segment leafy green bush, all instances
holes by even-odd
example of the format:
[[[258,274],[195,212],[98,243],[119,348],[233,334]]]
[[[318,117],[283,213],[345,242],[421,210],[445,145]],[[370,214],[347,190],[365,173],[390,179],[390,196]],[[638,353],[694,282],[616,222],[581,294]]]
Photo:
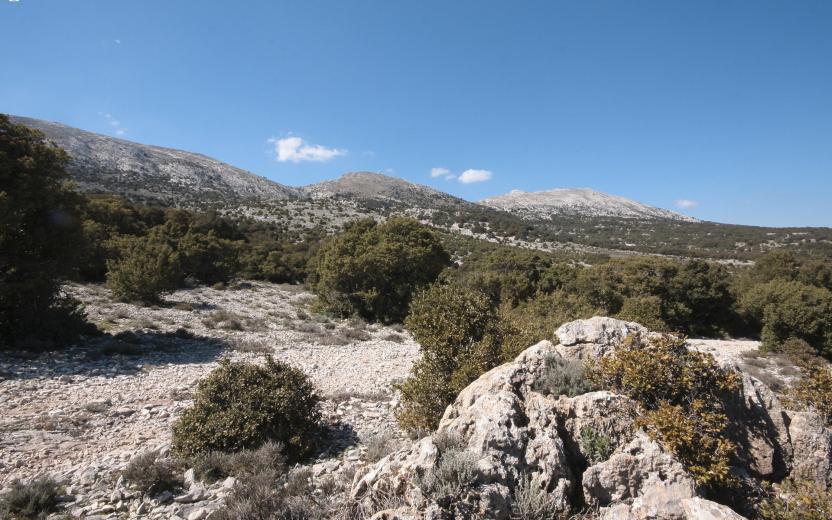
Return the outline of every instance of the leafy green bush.
[[[495,312],[488,297],[480,292],[455,286],[436,284],[417,294],[413,301],[406,325],[421,348],[422,356],[414,365],[411,376],[399,386],[402,396],[397,418],[402,427],[413,430],[434,428],[448,404],[452,402],[460,390],[485,371],[499,362],[499,350],[489,333],[496,318]]]
[[[651,437],[676,454],[700,485],[711,486],[730,481],[729,468],[735,448],[727,436],[728,422],[724,404],[728,395],[739,388],[739,378],[736,372],[721,368],[710,355],[688,350],[682,337],[668,335],[646,339],[636,335],[628,337],[611,356],[600,358],[587,375],[598,385],[632,398],[639,403],[644,412],[635,424],[644,428]]]
[[[320,417],[318,406],[320,399],[306,375],[300,370],[267,357],[265,366],[248,363],[223,361],[220,366],[199,383],[193,406],[185,411],[173,429],[173,449],[180,455],[191,456],[212,451],[234,452],[258,447],[269,440],[282,443],[289,460],[300,460],[314,449],[314,438]]]
[[[60,295],[60,283],[75,270],[82,236],[77,207],[82,199],[67,187],[68,176],[65,169],[68,158],[64,152],[45,141],[41,133],[23,126],[12,124],[7,116],[0,114],[0,348],[25,346],[16,344],[33,337],[39,340],[53,341],[70,340],[79,332],[77,327],[62,327],[62,317],[76,312],[77,303]]]
[[[163,460],[154,452],[146,452],[133,457],[123,472],[124,480],[143,493],[154,495],[164,491],[172,491],[182,485],[182,480],[179,475],[179,469],[171,460]]]
[[[356,314],[367,320],[390,322],[401,321],[406,315],[413,295],[417,290],[430,284],[449,263],[449,256],[434,233],[428,228],[411,219],[394,217],[381,224],[369,219],[355,222],[342,233],[325,242],[312,261],[313,267],[308,281],[324,307],[341,316]]]
[[[0,514],[4,518],[16,518],[27,519],[44,518],[56,509],[61,489],[54,479],[43,477],[29,482],[23,482],[16,480],[12,482],[9,491],[0,498]]]
[[[182,277],[180,256],[171,244],[154,236],[127,238],[122,240],[121,254],[119,259],[108,261],[107,282],[115,298],[124,301],[138,301],[146,303],[154,303],[159,301],[163,293],[172,291],[180,285]]]
[[[761,326],[761,339],[765,348],[775,350],[786,340],[794,338],[803,339],[815,348],[818,353],[826,357],[832,357],[832,292],[823,288],[806,285],[800,282],[777,279],[752,287],[741,299],[741,306],[750,319]]]

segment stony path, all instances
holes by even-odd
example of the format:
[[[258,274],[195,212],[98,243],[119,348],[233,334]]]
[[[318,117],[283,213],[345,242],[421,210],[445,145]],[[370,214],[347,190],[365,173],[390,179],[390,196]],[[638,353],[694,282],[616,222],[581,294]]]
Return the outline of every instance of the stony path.
[[[17,478],[27,479],[39,474],[64,475],[68,481],[95,480],[98,473],[115,473],[136,453],[169,444],[171,424],[190,402],[197,382],[216,367],[220,358],[259,361],[265,352],[304,370],[325,397],[324,414],[332,421],[338,421],[355,446],[338,455],[345,459],[359,459],[367,439],[384,431],[400,435],[394,422],[392,383],[405,377],[418,353],[418,345],[403,331],[314,317],[306,307],[312,296],[295,287],[253,282],[235,290],[196,289],[176,292],[167,298],[171,306],[148,308],[111,302],[107,290],[99,286],[72,286],[67,289],[86,304],[87,316],[113,334],[127,330],[135,333],[91,341],[86,344],[31,359],[0,355],[0,488]]]

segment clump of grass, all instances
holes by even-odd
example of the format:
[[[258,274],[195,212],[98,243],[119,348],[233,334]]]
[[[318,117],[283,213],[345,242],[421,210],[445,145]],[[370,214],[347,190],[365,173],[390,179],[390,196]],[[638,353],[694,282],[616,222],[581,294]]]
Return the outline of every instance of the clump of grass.
[[[417,475],[415,483],[425,494],[437,500],[450,496],[458,496],[473,484],[477,474],[475,456],[465,449],[465,442],[459,435],[441,433],[434,436],[433,440],[439,451],[439,460],[434,468],[430,469],[422,475]]]
[[[396,438],[388,432],[378,434],[374,435],[369,438],[367,444],[366,458],[371,462],[377,462],[394,451],[397,446]]]
[[[514,500],[512,506],[513,518],[520,520],[548,520],[556,518],[558,511],[557,504],[545,489],[535,482],[527,475],[523,475],[517,484],[514,491]]]
[[[192,457],[187,461],[194,469],[195,476],[201,480],[212,482],[231,476],[241,477],[263,473],[275,468],[279,468],[285,465],[285,458],[283,454],[283,447],[281,443],[268,441],[256,449],[230,453],[215,451],[206,452]]]
[[[210,329],[214,329],[233,330],[240,331],[244,330],[242,317],[234,313],[224,310],[217,310],[202,321],[203,325]]]
[[[363,329],[357,329],[349,328],[342,331],[343,336],[350,340],[365,341],[371,339],[371,335]]]
[[[229,343],[232,349],[239,352],[263,354],[272,352],[272,348],[264,341],[249,341],[236,338]]]
[[[0,518],[21,518],[25,519],[44,518],[50,513],[55,511],[59,502],[59,496],[61,492],[61,487],[54,479],[47,477],[40,477],[28,482],[16,480],[11,483],[10,490],[0,498]]]
[[[179,469],[173,461],[160,459],[156,452],[145,452],[133,458],[123,472],[124,479],[134,487],[144,493],[150,495],[154,495],[164,491],[171,491],[181,486],[183,481],[178,477]]]
[[[535,383],[535,389],[539,392],[551,395],[564,395],[572,397],[597,390],[596,386],[585,377],[585,371],[582,362],[578,360],[568,360],[556,355],[550,355],[545,358],[545,367],[542,374]]]
[[[401,335],[397,333],[393,332],[385,335],[382,338],[383,340],[398,343],[403,343],[405,338]]]

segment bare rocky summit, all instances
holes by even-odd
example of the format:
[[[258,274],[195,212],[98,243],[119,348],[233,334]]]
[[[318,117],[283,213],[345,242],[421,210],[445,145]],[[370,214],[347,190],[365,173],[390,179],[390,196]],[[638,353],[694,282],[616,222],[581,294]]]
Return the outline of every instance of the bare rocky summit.
[[[93,133],[53,122],[11,115],[12,121],[41,131],[51,141],[65,150],[71,156],[68,170],[83,191],[94,193],[115,193],[140,201],[160,202],[178,206],[191,202],[218,200],[229,202],[248,199],[286,199],[299,197],[297,191],[241,169],[200,154],[156,146],[142,144]]]
[[[307,186],[300,189],[305,193],[314,198],[347,198],[360,201],[373,201],[393,206],[402,206],[422,208],[462,208],[475,207],[475,204],[424,185],[414,183],[398,178],[374,172],[349,172],[336,179]]]
[[[558,216],[609,217],[650,220],[657,219],[692,222],[699,220],[671,211],[654,207],[619,196],[604,193],[587,188],[577,188],[575,189],[557,189],[535,192],[527,192],[520,190],[515,190],[503,195],[482,200],[481,204],[532,219],[549,220]]]

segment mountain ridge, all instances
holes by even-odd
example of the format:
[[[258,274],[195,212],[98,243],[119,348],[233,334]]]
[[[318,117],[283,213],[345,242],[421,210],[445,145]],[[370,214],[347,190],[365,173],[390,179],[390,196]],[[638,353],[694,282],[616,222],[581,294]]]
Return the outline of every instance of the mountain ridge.
[[[668,210],[648,205],[620,196],[602,192],[589,188],[557,188],[548,190],[530,192],[515,190],[499,196],[482,199],[479,203],[498,209],[511,212],[527,218],[544,220],[563,215],[573,216],[628,218],[649,220],[656,219],[663,219],[692,222],[700,222],[697,219]]]

